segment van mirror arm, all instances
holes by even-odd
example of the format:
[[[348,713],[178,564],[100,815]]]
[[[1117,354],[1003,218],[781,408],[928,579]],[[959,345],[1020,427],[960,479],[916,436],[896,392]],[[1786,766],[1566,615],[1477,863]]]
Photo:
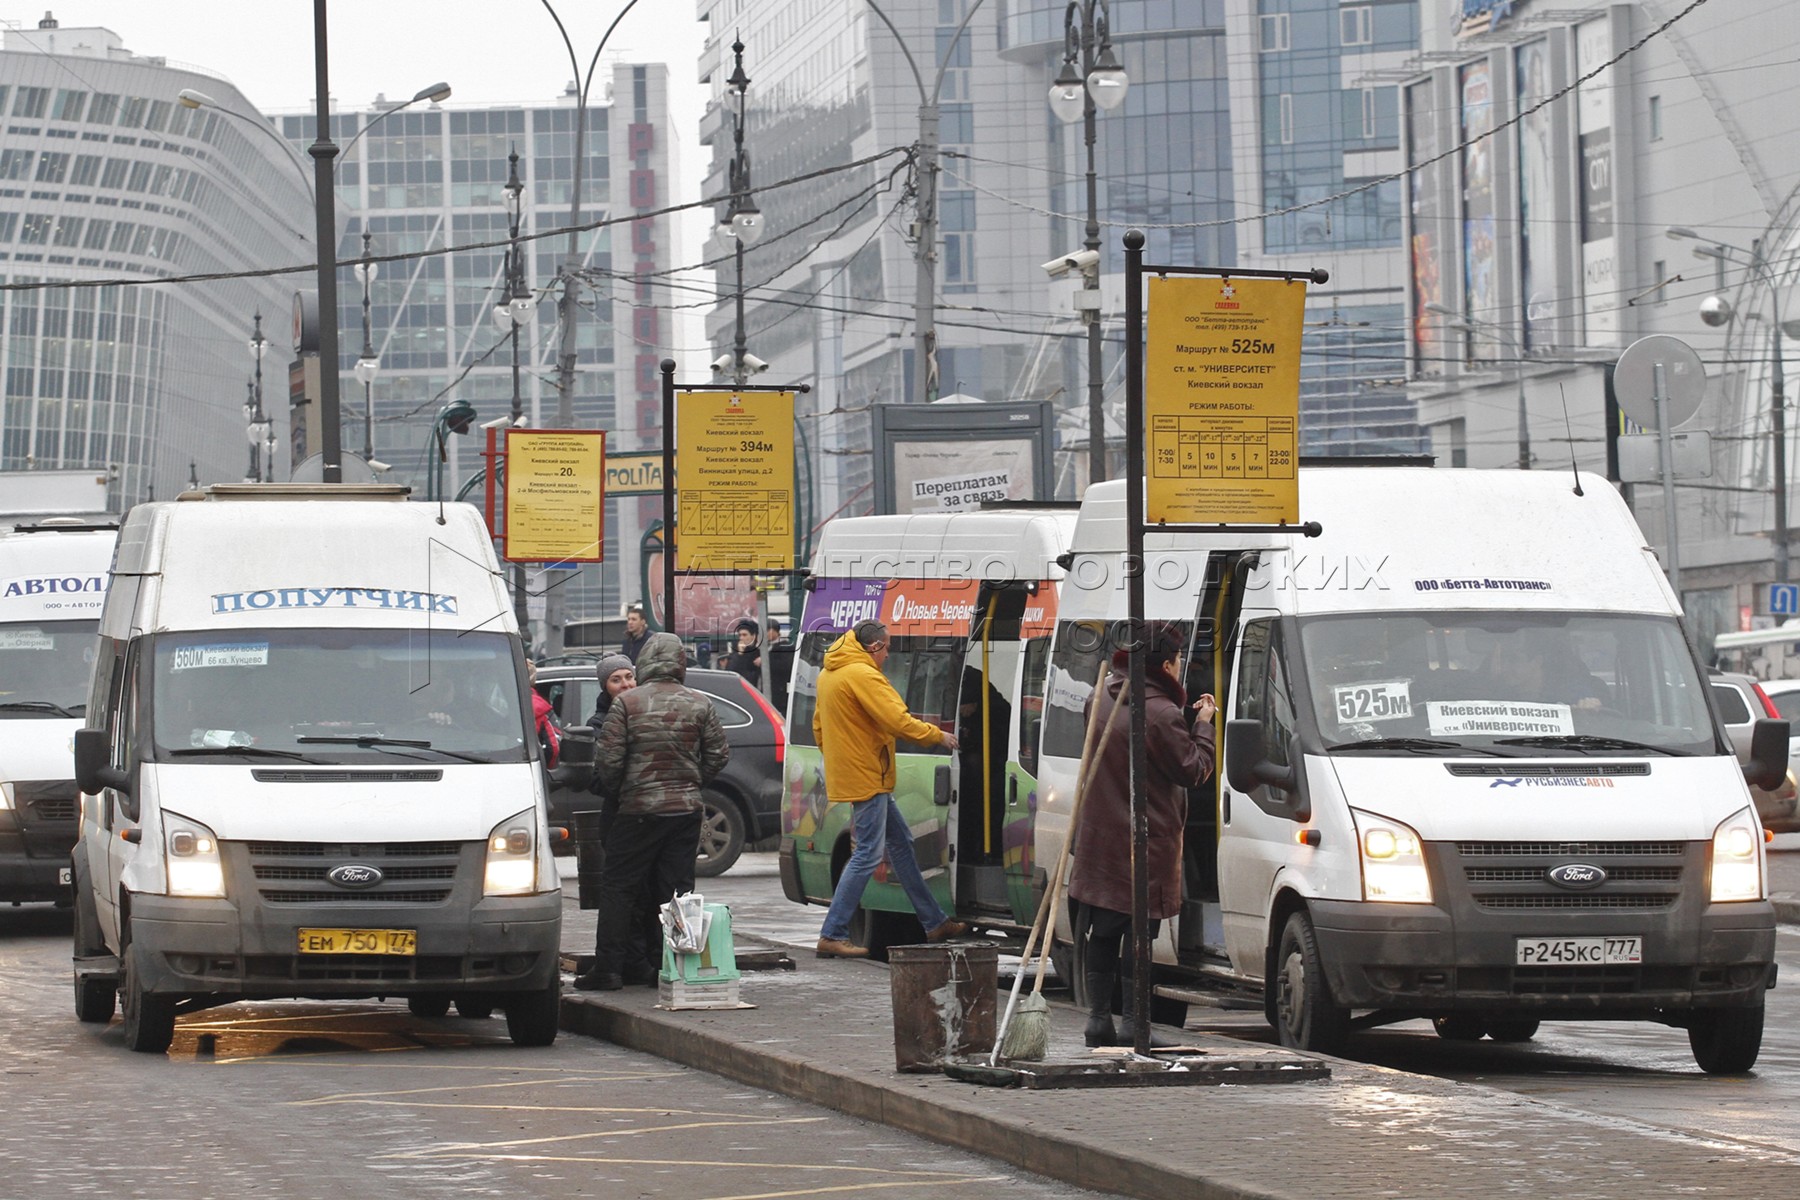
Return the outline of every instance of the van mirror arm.
[[[1746,781],[1752,785],[1770,790],[1778,789],[1784,783],[1788,767],[1788,751],[1791,725],[1787,720],[1764,719],[1755,722],[1752,733],[1750,759],[1742,766]]]
[[[106,731],[97,729],[82,729],[75,732],[74,741],[74,762],[77,786],[86,794],[97,795],[109,789],[128,795],[131,791],[131,782],[128,773],[110,761],[111,747]]]

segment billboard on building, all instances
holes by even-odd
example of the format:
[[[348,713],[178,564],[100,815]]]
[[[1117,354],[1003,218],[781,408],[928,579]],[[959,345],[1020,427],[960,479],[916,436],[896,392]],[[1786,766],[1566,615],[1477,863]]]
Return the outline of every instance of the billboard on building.
[[[1525,348],[1567,343],[1566,331],[1560,328],[1565,309],[1561,288],[1565,273],[1559,246],[1553,183],[1557,152],[1552,109],[1545,103],[1551,93],[1549,44],[1543,39],[1517,47],[1514,61],[1517,110],[1521,282],[1520,315]]]
[[[1499,319],[1499,287],[1496,239],[1496,139],[1492,136],[1494,125],[1494,97],[1491,64],[1483,59],[1463,65],[1458,72],[1462,150],[1463,229],[1463,314],[1474,322],[1493,323]],[[1474,358],[1496,357],[1501,343],[1477,337],[1472,341]]]
[[[1585,339],[1588,346],[1617,346],[1621,339],[1618,240],[1615,232],[1613,171],[1614,131],[1614,92],[1620,82],[1617,72],[1607,71],[1579,88],[1577,94],[1577,130],[1580,151],[1581,199],[1580,225]],[[1584,76],[1614,57],[1611,19],[1604,18],[1580,24],[1576,29],[1577,73]]]
[[[1406,178],[1411,225],[1411,258],[1413,301],[1412,355],[1416,372],[1434,372],[1442,355],[1440,315],[1432,313],[1427,306],[1444,303],[1441,183],[1445,162],[1435,160],[1440,152],[1431,83],[1427,81],[1406,88],[1405,112],[1411,170]]]
[[[1053,407],[1047,402],[985,403],[949,403],[941,401],[930,405],[885,405],[876,407],[874,424],[876,504],[877,513],[904,513],[977,507],[984,502],[1045,500],[1053,490],[1051,459],[1056,437]]]

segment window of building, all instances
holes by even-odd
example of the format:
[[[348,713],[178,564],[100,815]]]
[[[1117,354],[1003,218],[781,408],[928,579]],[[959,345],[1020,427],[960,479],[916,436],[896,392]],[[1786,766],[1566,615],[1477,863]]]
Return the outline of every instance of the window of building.
[[[28,118],[41,118],[47,109],[50,93],[48,88],[22,86],[16,89],[12,111],[12,116]]]
[[[130,174],[127,190],[132,192],[141,193],[147,190],[153,165],[147,162],[139,161],[131,164]]]
[[[1376,95],[1376,89],[1366,87],[1361,89],[1360,101],[1361,117],[1361,136],[1366,139],[1375,137],[1378,130]]]
[[[79,244],[85,222],[83,218],[64,216],[57,224],[54,232],[53,243],[58,246],[73,247]]]
[[[158,100],[150,103],[145,124],[145,128],[152,131],[160,132],[167,126],[172,105],[168,101]]]
[[[119,101],[119,95],[98,92],[93,95],[88,114],[88,123],[111,125],[116,119]]]
[[[1289,50],[1291,45],[1291,25],[1290,14],[1281,13],[1260,16],[1260,49],[1264,52],[1277,52]]]
[[[121,106],[118,124],[127,128],[137,128],[142,127],[149,101],[141,97],[129,97],[124,100]]]
[[[0,244],[12,241],[17,228],[18,214],[13,212],[0,212]]]
[[[106,160],[100,187],[112,189],[122,188],[131,165],[130,160],[110,158]]]
[[[1655,296],[1654,303],[1659,306],[1666,304],[1667,300],[1668,265],[1666,260],[1655,260],[1652,265],[1652,277],[1655,282],[1654,286]]]
[[[1353,5],[1340,8],[1340,43],[1345,46],[1358,46],[1372,44],[1374,39],[1372,5]]]
[[[98,251],[104,250],[111,227],[111,221],[97,218],[88,222],[83,248]]]
[[[0,179],[15,180],[27,178],[36,157],[36,152],[31,150],[3,149],[0,153]]]
[[[28,213],[25,217],[20,231],[19,240],[22,244],[33,245],[47,244],[55,220],[48,214]]]
[[[1289,93],[1281,93],[1278,98],[1280,142],[1285,145],[1294,143],[1294,114],[1293,95]]]
[[[75,186],[93,186],[98,178],[102,159],[94,155],[80,155],[75,158],[73,172],[70,178],[70,183]]]
[[[58,92],[54,113],[54,119],[63,121],[78,122],[82,120],[88,99],[88,93],[82,90],[64,89]]]
[[[1648,98],[1648,139],[1653,142],[1661,140],[1663,135],[1662,124],[1662,105],[1660,95],[1653,95]]]
[[[39,157],[35,180],[41,183],[62,183],[66,176],[70,155],[66,153],[52,152],[45,151]]]

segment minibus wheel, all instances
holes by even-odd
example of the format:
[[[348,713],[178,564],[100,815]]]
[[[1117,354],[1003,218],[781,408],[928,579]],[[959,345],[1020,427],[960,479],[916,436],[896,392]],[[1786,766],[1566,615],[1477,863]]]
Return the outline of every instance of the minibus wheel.
[[[554,1042],[558,1034],[561,1002],[561,982],[558,976],[548,987],[537,992],[525,993],[507,1000],[504,1009],[509,1036],[516,1046],[527,1047],[548,1046]]]
[[[1690,1012],[1688,1018],[1688,1032],[1691,1050],[1698,1066],[1708,1074],[1735,1074],[1749,1071],[1758,1058],[1763,1031],[1765,1011],[1762,1002],[1753,1007],[1697,1009]]]
[[[159,1054],[166,1053],[172,1041],[175,1017],[175,1000],[171,997],[147,993],[142,984],[142,953],[128,940],[121,958],[121,976],[120,995],[125,1042],[129,1049],[136,1052]]]
[[[1334,1001],[1324,972],[1316,934],[1308,913],[1300,911],[1289,916],[1278,943],[1273,983],[1277,1018],[1276,1031],[1281,1044],[1292,1049],[1329,1054],[1340,1052],[1349,1037],[1350,1011]]]
[[[1492,1040],[1502,1043],[1523,1043],[1533,1039],[1540,1028],[1540,1020],[1532,1017],[1491,1017],[1488,1022],[1488,1035]]]

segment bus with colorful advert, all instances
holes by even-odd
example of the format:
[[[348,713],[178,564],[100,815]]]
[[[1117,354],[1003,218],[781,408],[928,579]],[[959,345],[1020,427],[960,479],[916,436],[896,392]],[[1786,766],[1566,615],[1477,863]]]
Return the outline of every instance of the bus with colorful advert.
[[[1031,505],[990,510],[839,519],[826,526],[812,563],[791,687],[780,866],[785,895],[796,902],[827,905],[851,850],[849,806],[828,804],[812,722],[819,674],[827,647],[860,621],[874,619],[887,626],[891,648],[884,670],[913,714],[959,736],[958,751],[898,744],[896,797],[913,832],[919,865],[939,902],[955,917],[997,929],[1029,926],[1044,884],[1032,843],[1038,800],[1036,752],[1061,568],[1056,564],[1073,534],[1074,507]],[[880,958],[889,946],[923,939],[904,892],[882,866],[867,890],[851,936]]]

